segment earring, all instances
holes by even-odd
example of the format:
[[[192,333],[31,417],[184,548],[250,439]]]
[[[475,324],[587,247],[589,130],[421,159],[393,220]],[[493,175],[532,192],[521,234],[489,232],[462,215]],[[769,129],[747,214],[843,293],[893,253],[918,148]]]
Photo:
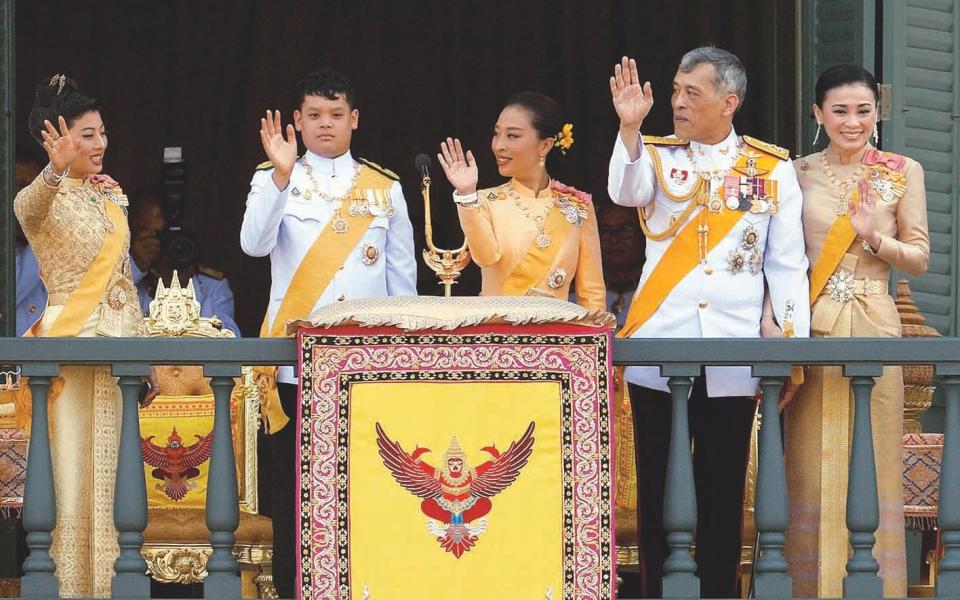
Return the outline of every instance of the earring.
[[[872,134],[874,144],[875,146],[879,145],[879,134],[878,130],[879,128],[878,124],[875,124],[873,135]]]
[[[815,136],[813,142],[813,146],[814,148],[817,144],[821,133],[822,127],[822,123],[818,121],[817,124],[817,128]]]
[[[541,156],[538,162],[538,166],[543,167],[545,166],[545,160],[543,156]]]

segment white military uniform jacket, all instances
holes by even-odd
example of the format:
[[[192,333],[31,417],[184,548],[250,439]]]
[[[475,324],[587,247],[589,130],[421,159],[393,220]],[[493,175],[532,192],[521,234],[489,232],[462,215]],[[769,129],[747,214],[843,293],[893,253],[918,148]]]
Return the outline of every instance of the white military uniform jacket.
[[[766,281],[778,323],[782,324],[788,301],[793,303],[793,324],[797,337],[809,336],[809,298],[808,269],[801,218],[802,195],[790,160],[778,161],[769,178],[778,181],[779,207],[775,215],[746,213],[724,238],[708,253],[705,262],[694,267],[672,290],[652,315],[631,337],[642,338],[755,338],[760,336],[760,322]],[[641,147],[639,159],[632,161],[619,134],[610,161],[608,191],[614,202],[624,206],[645,207],[650,229],[657,232],[667,230],[672,216],[681,214],[689,202],[672,201],[661,191],[647,147]],[[694,142],[688,144],[652,146],[661,159],[665,181],[675,195],[691,192],[698,172],[712,172],[710,190],[722,194],[723,174],[738,161],[740,141],[732,128],[730,134],[717,145],[705,145]],[[710,397],[747,396],[755,394],[757,387],[748,367],[706,367],[707,391]],[[627,367],[625,375],[628,382],[654,389],[667,391],[666,379],[660,376],[658,367]],[[659,241],[646,239],[645,262],[639,285],[641,289],[675,237]],[[755,245],[747,244],[747,233],[757,233]],[[695,224],[695,211],[687,225]]]
[[[312,199],[307,199],[305,192],[314,188],[303,165],[298,159],[285,190],[278,190],[272,179],[273,168],[258,170],[253,177],[240,234],[242,250],[250,256],[270,256],[272,278],[268,314],[272,322],[296,270],[307,252],[334,214],[334,203],[317,197],[317,191],[312,192]],[[413,230],[400,184],[395,181],[389,192],[395,212],[392,217],[378,216],[370,224],[367,231],[318,300],[313,310],[333,302],[359,298],[416,295],[416,265],[414,257]],[[320,192],[336,197],[345,195],[350,189],[356,164],[350,152],[333,159],[323,158],[308,151],[303,158],[311,165]],[[287,383],[295,383],[292,367],[281,367],[277,380]],[[374,260],[362,250],[371,243],[378,250]]]

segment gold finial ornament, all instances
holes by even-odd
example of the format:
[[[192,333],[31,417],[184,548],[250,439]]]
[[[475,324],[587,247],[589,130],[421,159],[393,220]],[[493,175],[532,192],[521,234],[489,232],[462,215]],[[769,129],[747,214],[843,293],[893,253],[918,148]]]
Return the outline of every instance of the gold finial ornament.
[[[222,321],[215,316],[210,318],[200,317],[200,303],[196,300],[192,278],[188,282],[185,288],[181,286],[176,269],[174,270],[169,287],[164,286],[162,279],[158,279],[155,296],[149,305],[149,313],[144,322],[149,335],[178,336],[190,331],[192,337],[208,337],[213,338],[234,337],[233,332],[222,329]]]
[[[444,297],[450,297],[452,286],[460,276],[463,270],[470,263],[470,255],[466,241],[457,249],[453,250],[439,248],[434,244],[430,205],[430,192],[431,178],[427,175],[422,178],[421,191],[424,200],[425,212],[425,235],[427,248],[423,250],[424,260],[428,267],[435,272],[444,288]]]

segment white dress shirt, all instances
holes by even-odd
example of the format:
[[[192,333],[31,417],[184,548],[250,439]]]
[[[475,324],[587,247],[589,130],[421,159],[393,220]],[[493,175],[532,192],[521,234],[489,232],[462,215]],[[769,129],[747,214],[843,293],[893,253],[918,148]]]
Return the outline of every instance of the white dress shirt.
[[[258,170],[253,177],[240,234],[242,251],[251,256],[270,256],[272,276],[268,314],[271,323],[302,260],[335,212],[333,202],[318,197],[304,167],[298,159],[285,190],[278,190],[272,179],[273,169]],[[395,181],[389,191],[395,212],[392,217],[380,216],[373,219],[366,232],[317,301],[314,310],[329,303],[358,298],[417,295],[413,237],[413,231],[400,184]],[[345,195],[351,187],[356,165],[350,152],[333,159],[323,158],[308,151],[304,158],[312,167],[313,175],[320,192],[336,198]],[[366,244],[374,244],[379,250],[378,258],[371,264],[365,264],[362,250]],[[281,367],[277,380],[287,383],[296,383],[292,367]],[[312,199],[306,199],[306,190],[311,190]]]
[[[768,286],[777,321],[782,324],[788,302],[793,303],[793,323],[797,337],[809,336],[809,284],[801,217],[802,197],[791,161],[785,160],[778,163],[768,178],[778,181],[779,208],[775,215],[746,213],[724,238],[708,254],[704,262],[695,266],[672,290],[653,314],[631,337],[638,338],[759,338],[765,279]],[[652,161],[641,141],[639,158],[632,162],[619,134],[610,161],[608,191],[614,202],[624,206],[645,207],[650,228],[654,232],[667,230],[672,216],[681,214],[690,201],[677,202],[667,197],[659,186]],[[739,155],[738,137],[731,127],[730,135],[716,145],[700,144],[651,146],[661,158],[665,180],[674,195],[683,195],[691,191],[699,172],[712,173],[710,189],[722,193],[723,175],[737,163]],[[748,396],[756,393],[756,382],[747,367],[706,367],[707,389],[709,397]],[[628,382],[654,389],[668,391],[666,378],[660,376],[658,367],[627,367],[625,375]],[[643,271],[639,284],[641,289],[675,237],[659,241],[647,239]],[[749,227],[758,234],[755,249],[745,247],[744,240]],[[734,256],[745,260],[742,268],[738,268]],[[687,222],[695,226],[695,211]]]

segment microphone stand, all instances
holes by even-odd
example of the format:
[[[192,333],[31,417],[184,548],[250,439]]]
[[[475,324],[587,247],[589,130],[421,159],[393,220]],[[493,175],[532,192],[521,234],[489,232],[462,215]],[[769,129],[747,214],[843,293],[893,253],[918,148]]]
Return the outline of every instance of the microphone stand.
[[[444,297],[451,297],[451,290],[452,286],[460,276],[462,271],[470,263],[470,255],[466,241],[457,250],[449,250],[436,247],[433,241],[433,232],[431,219],[430,198],[430,191],[431,179],[428,175],[424,174],[421,185],[421,193],[424,199],[425,213],[425,235],[427,247],[423,251],[424,261],[437,275],[444,288]]]

